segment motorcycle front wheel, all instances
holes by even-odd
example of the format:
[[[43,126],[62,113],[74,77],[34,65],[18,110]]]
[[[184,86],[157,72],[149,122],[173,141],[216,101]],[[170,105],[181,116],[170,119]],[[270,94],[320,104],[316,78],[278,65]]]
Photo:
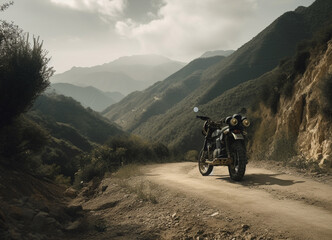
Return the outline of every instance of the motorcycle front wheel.
[[[205,151],[201,150],[198,157],[198,166],[200,173],[204,176],[209,176],[213,169],[213,166],[210,165],[206,163],[206,159],[208,158],[207,153],[208,155],[207,151]]]
[[[233,162],[230,166],[229,164],[228,168],[230,176],[231,179],[237,181],[241,181],[244,176],[246,168],[246,151],[245,147],[243,143],[239,141],[235,141],[231,146],[231,156],[233,160]]]

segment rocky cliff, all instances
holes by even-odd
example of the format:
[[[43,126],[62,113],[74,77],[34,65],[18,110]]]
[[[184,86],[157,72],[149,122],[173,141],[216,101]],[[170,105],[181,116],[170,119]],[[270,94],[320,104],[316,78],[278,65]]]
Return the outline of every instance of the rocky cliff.
[[[292,90],[292,94],[286,95],[280,97],[278,109],[275,114],[262,104],[252,115],[255,119],[260,120],[256,125],[255,130],[252,151],[257,157],[262,158],[268,157],[280,161],[286,161],[290,158],[293,163],[299,167],[307,168],[310,167],[318,167],[328,170],[332,170],[332,137],[331,112],[326,113],[326,109],[330,101],[325,97],[332,94],[326,87],[332,84],[332,41],[329,41],[326,49],[312,54],[308,60],[308,64],[303,75],[297,76]]]

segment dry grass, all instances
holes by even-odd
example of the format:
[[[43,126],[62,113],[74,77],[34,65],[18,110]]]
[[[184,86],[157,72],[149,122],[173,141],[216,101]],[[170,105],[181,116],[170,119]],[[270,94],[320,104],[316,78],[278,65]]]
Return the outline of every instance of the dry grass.
[[[126,189],[130,192],[136,194],[138,198],[144,201],[149,201],[155,204],[157,203],[157,199],[155,195],[153,193],[153,188],[154,190],[157,186],[147,181],[144,181],[138,177],[143,175],[142,169],[141,171],[141,166],[136,164],[131,164],[122,167],[115,173],[113,175],[117,180],[117,184],[121,187]]]
[[[128,164],[130,165],[126,165],[120,168],[117,172],[113,174],[113,176],[119,179],[128,179],[132,177],[141,176],[143,174],[140,168],[140,165],[136,164]]]
[[[132,182],[128,180],[124,179],[119,179],[118,184],[120,186],[123,188],[127,189],[129,192],[134,193],[136,194],[138,198],[144,201],[149,201],[154,204],[158,203],[157,198],[153,193],[153,191],[156,187],[157,186],[147,181],[140,180],[139,182]]]

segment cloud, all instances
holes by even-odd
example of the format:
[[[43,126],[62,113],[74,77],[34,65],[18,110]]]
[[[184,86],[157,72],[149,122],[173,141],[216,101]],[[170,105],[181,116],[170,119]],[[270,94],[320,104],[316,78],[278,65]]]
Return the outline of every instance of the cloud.
[[[247,20],[253,17],[258,3],[254,0],[239,0],[235,1],[223,0],[180,0],[165,0],[165,4],[158,11],[158,18],[144,24],[135,22],[131,19],[122,20],[117,22],[115,26],[117,33],[123,37],[135,39],[140,43],[142,52],[153,52],[163,54],[169,56],[191,56],[196,55],[208,50],[223,48],[233,48],[239,44],[233,39],[238,40],[241,35],[241,31]]]
[[[50,0],[52,3],[61,6],[70,8],[76,10],[86,12],[93,12],[99,14],[101,18],[106,19],[110,18],[111,19],[121,16],[126,6],[127,1],[125,0]]]

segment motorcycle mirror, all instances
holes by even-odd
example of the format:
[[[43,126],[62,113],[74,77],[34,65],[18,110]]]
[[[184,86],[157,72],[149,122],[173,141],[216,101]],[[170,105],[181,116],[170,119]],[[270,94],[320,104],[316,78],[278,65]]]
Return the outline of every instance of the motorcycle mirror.
[[[199,110],[198,107],[194,107],[193,110],[196,114]]]

